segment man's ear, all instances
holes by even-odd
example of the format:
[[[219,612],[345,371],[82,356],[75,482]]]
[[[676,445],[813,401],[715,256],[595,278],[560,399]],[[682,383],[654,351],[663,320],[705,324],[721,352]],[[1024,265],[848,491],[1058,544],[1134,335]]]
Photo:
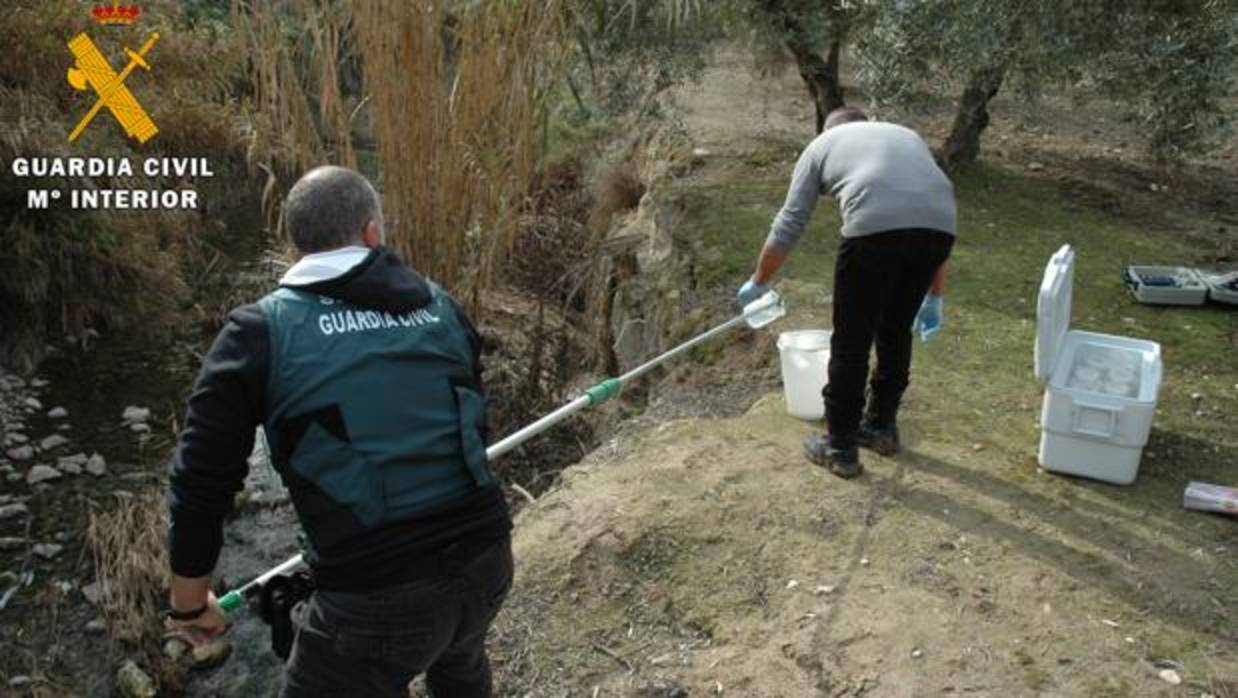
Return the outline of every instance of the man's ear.
[[[363,231],[361,239],[365,247],[372,249],[379,247],[383,244],[383,237],[380,222],[372,218],[366,225]]]

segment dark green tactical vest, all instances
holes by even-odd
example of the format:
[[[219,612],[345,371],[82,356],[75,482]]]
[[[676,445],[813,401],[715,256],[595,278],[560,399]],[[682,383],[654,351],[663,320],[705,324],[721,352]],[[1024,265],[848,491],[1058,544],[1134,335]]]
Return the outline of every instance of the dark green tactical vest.
[[[446,293],[431,284],[432,300],[425,308],[398,314],[357,308],[338,300],[284,287],[258,301],[271,335],[266,427],[272,461],[288,489],[309,541],[311,556],[365,531],[421,513],[492,482],[480,429],[484,416],[484,399],[474,387],[473,358],[466,331]]]

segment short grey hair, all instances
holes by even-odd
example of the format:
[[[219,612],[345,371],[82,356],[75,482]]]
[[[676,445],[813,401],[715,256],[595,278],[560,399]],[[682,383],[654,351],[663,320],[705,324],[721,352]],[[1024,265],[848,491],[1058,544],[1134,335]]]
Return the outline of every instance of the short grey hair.
[[[366,177],[350,169],[337,166],[323,166],[312,169],[298,180],[288,193],[284,206],[284,215],[289,234],[298,251],[305,254],[340,248],[359,241],[367,224],[371,221],[382,223],[380,196]]]
[[[845,106],[832,110],[827,116],[824,123],[824,129],[828,130],[833,127],[847,123],[862,121],[868,121],[868,116],[861,110],[854,107]]]

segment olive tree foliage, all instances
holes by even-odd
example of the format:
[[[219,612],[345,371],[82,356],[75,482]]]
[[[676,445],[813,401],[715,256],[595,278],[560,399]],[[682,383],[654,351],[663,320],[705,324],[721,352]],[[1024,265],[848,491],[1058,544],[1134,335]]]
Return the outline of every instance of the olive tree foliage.
[[[814,105],[816,130],[821,131],[826,114],[844,104],[844,93],[839,76],[841,59],[849,33],[868,18],[865,0],[576,0],[572,6],[577,57],[567,75],[567,82],[581,115],[597,110],[613,114],[655,104],[649,97],[674,84],[699,77],[713,49],[726,39],[748,38],[759,55],[792,58]]]
[[[958,103],[950,133],[940,152],[946,169],[958,169],[974,161],[979,153],[981,135],[990,122],[989,102],[1007,83],[1016,82],[1028,96],[1035,95],[1047,81],[1068,79],[1074,68],[1069,58],[1073,50],[1072,24],[1084,22],[1082,4],[1064,0],[1029,2],[1014,0],[872,0],[873,22],[856,42],[857,80],[868,93],[875,110],[891,107],[913,108],[938,96],[958,93]]]
[[[816,131],[820,133],[829,112],[845,105],[845,96],[840,77],[841,58],[850,32],[867,20],[865,6],[855,0],[730,0],[728,9],[739,20],[733,24],[749,27],[757,47],[768,55],[785,52],[792,57],[814,105]]]
[[[1238,3],[1233,0],[1167,0],[1156,2],[1147,0],[1123,5],[1128,11],[1117,11],[1098,33],[1098,44],[1103,48],[1087,67],[1087,76],[1102,94],[1120,101],[1143,128],[1152,152],[1161,158],[1175,158],[1205,150],[1228,137],[1234,110],[1224,102],[1234,92],[1238,61]]]
[[[1177,155],[1203,144],[1224,122],[1223,98],[1229,88],[1234,64],[1234,0],[1042,0],[867,0],[871,21],[855,43],[857,77],[876,107],[911,107],[940,94],[958,94],[954,122],[939,154],[947,169],[962,169],[978,157],[982,133],[991,120],[987,105],[1003,89],[1015,88],[1024,98],[1035,99],[1047,85],[1091,85],[1097,94],[1118,99],[1144,121],[1153,153],[1161,157]]]
[[[574,55],[566,70],[565,80],[581,115],[633,113],[640,114],[656,109],[655,96],[675,84],[699,77],[719,36],[720,25],[706,0],[574,0],[569,7]]]

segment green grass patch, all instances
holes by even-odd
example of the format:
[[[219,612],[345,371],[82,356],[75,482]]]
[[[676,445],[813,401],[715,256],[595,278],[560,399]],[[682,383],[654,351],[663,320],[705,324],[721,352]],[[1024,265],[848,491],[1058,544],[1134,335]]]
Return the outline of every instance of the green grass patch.
[[[1238,330],[1238,314],[1225,307],[1164,308],[1139,305],[1121,282],[1120,269],[1127,264],[1184,264],[1199,256],[1197,247],[1163,230],[1149,229],[1076,204],[1050,179],[1027,176],[981,164],[956,183],[961,223],[946,296],[946,326],[940,337],[927,344],[916,343],[913,386],[908,398],[924,437],[965,447],[981,446],[1006,478],[1022,481],[1034,475],[1042,386],[1033,378],[1032,363],[1038,289],[1047,260],[1062,244],[1071,244],[1077,252],[1072,328],[1152,340],[1162,345],[1166,373],[1151,438],[1136,488],[1093,487],[1101,499],[1120,497],[1137,507],[1176,508],[1187,479],[1233,480],[1232,463],[1238,459],[1238,436],[1231,426],[1238,411],[1238,361],[1232,360]],[[752,176],[740,171],[681,185],[676,193],[686,211],[676,236],[697,250],[697,285],[719,293],[730,293],[750,274],[758,251],[783,200],[792,164],[787,162],[783,173]],[[824,292],[788,296],[791,313],[781,329],[804,327],[808,316],[820,327],[832,278],[840,222],[834,202],[823,196],[810,225],[778,279],[785,289],[811,283]]]

